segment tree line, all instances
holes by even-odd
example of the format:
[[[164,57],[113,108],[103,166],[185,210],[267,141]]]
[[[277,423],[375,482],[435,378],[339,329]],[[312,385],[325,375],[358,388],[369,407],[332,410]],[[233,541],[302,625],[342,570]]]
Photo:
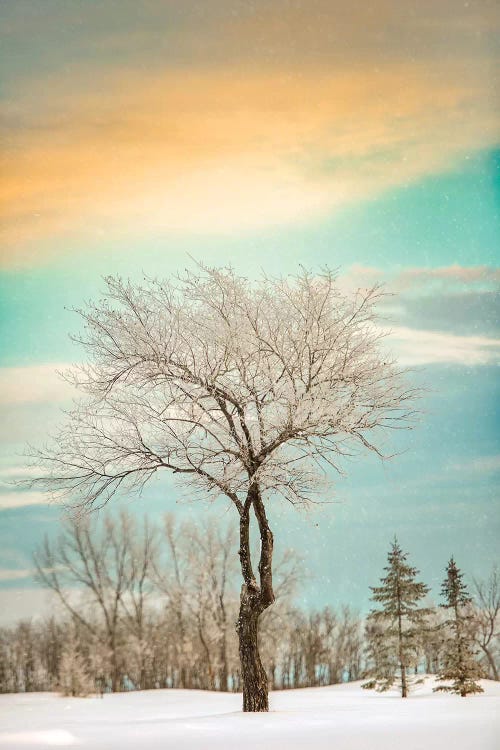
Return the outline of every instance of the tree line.
[[[71,694],[171,687],[228,691],[241,691],[241,675],[235,626],[238,616],[239,599],[234,530],[211,521],[204,525],[191,521],[176,523],[174,516],[167,516],[162,527],[124,513],[116,516],[66,518],[60,537],[51,543],[47,538],[34,555],[38,581],[55,594],[59,604],[58,613],[39,622],[24,621],[11,628],[0,629],[0,692],[59,690]],[[341,681],[348,674],[352,680],[359,678],[362,652],[361,621],[347,606],[336,612],[329,609],[306,613],[292,604],[300,581],[298,556],[287,550],[276,562],[276,606],[265,615],[261,632],[261,649],[269,669],[270,683],[275,690]],[[324,660],[321,671],[316,674],[318,659]]]
[[[124,513],[117,516],[67,518],[57,540],[46,540],[34,555],[38,581],[52,591],[60,605],[51,616],[34,622],[22,621],[13,627],[0,629],[0,692],[59,690],[69,695],[171,687],[239,691],[242,687],[236,630],[239,602],[236,539],[232,529],[212,521],[178,523],[168,515],[162,527]],[[394,630],[395,602],[381,596],[379,589],[394,584],[394,571],[389,572],[389,585],[373,589],[375,601],[386,601],[386,613],[369,615],[365,621],[347,606],[306,612],[293,601],[301,583],[300,560],[289,550],[275,562],[276,605],[264,614],[260,630],[260,649],[272,689],[318,686],[365,678],[371,687],[386,687],[404,674],[408,683],[411,671],[441,672],[446,669],[448,627],[441,608],[408,608],[408,591],[427,594],[426,586],[403,590],[405,612],[400,616],[404,642],[399,643]],[[474,648],[473,661],[489,676],[498,680],[498,615],[500,604],[498,576],[494,570],[487,583],[476,582],[474,600],[461,603],[467,637]],[[390,553],[406,579],[404,555],[397,544]]]

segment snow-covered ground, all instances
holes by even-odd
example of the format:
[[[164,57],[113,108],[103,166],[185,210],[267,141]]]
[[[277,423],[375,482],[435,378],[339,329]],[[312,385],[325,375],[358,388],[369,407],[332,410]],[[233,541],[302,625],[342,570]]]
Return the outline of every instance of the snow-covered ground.
[[[360,683],[272,693],[270,714],[244,714],[240,712],[241,696],[197,691],[167,690],[108,695],[103,698],[70,699],[51,694],[20,694],[0,696],[0,748],[29,748],[76,747],[97,749],[175,750],[226,748],[237,750],[295,750],[301,747],[316,750],[452,750],[498,750],[500,746],[500,683],[484,681],[485,694],[464,698],[443,694],[431,694],[433,682],[429,680],[417,687],[409,699],[403,700],[394,693],[379,694],[361,689]]]

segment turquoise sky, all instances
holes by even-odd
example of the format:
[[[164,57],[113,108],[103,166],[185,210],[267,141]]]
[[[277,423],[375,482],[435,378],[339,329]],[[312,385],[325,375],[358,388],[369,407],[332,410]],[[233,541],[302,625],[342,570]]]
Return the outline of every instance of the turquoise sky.
[[[497,90],[499,13],[494,3],[404,2],[397,4],[378,0],[362,12],[331,1],[171,3],[159,2],[20,1],[2,6],[4,92],[2,125],[5,147],[0,272],[0,599],[7,619],[43,611],[44,598],[31,577],[31,552],[45,534],[57,534],[60,512],[37,493],[19,490],[9,483],[24,474],[22,451],[27,442],[44,443],[71,395],[54,372],[82,356],[67,335],[80,325],[72,309],[99,295],[104,274],[165,276],[192,264],[191,257],[215,265],[232,264],[241,274],[292,273],[300,266],[338,268],[345,288],[382,280],[392,294],[383,310],[393,330],[390,347],[402,363],[413,367],[412,380],[427,387],[421,423],[392,446],[402,454],[384,465],[369,457],[346,466],[348,478],[336,481],[330,504],[308,514],[272,506],[277,548],[292,546],[304,557],[311,577],[303,601],[314,605],[347,603],[364,608],[381,571],[390,539],[396,534],[437,595],[446,563],[452,553],[468,576],[486,576],[498,558],[500,449],[498,424],[500,176],[500,146]],[[129,506],[138,513],[218,514],[223,507],[178,503],[182,493],[167,475]]]

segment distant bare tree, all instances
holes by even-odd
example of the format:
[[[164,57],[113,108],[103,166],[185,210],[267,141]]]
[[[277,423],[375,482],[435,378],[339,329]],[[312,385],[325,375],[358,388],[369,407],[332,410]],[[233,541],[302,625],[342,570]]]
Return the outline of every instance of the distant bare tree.
[[[108,277],[105,299],[80,311],[85,330],[77,339],[88,352],[88,363],[75,372],[72,379],[83,395],[67,419],[53,447],[33,452],[32,457],[48,471],[33,483],[88,509],[102,505],[120,491],[140,490],[158,470],[168,470],[206,497],[223,496],[233,505],[239,520],[239,554],[242,579],[238,625],[244,711],[268,711],[267,677],[259,656],[258,629],[260,615],[273,603],[273,538],[265,506],[270,496],[281,496],[294,505],[311,501],[325,484],[326,470],[341,471],[341,458],[366,449],[382,456],[381,433],[408,425],[414,391],[405,386],[401,373],[381,347],[381,335],[375,325],[375,306],[382,296],[378,286],[344,296],[330,271],[317,276],[303,270],[297,276],[274,280],[264,277],[256,285],[228,270],[202,268],[173,282],[152,280],[139,285]],[[255,574],[250,541],[251,513],[255,516],[260,536],[258,579]]]
[[[191,520],[179,524],[171,513],[165,517],[165,545],[155,577],[157,587],[166,597],[165,607],[175,624],[175,631],[171,646],[178,669],[179,684],[184,687],[193,686],[225,691],[234,688],[235,680],[239,685],[239,673],[233,662],[233,634],[231,625],[237,620],[238,600],[236,553],[237,539],[232,526],[219,524],[212,517],[204,525]],[[286,551],[276,559],[274,572],[277,606],[266,612],[261,634],[266,655],[272,660],[274,646],[282,639],[291,599],[300,581],[299,558],[292,550]],[[201,660],[196,670],[198,679],[195,686],[192,681],[193,668],[196,660]]]
[[[499,680],[499,668],[498,664],[500,640],[500,576],[496,565],[492,570],[489,577],[486,581],[474,579],[474,589],[476,604],[474,611],[474,629],[475,641],[484,654],[488,667],[488,671],[494,680]]]
[[[75,626],[69,628],[69,632],[63,650],[59,667],[59,682],[58,686],[63,696],[84,697],[95,691],[95,686],[88,671],[83,657],[79,650],[79,646]]]
[[[201,643],[204,649],[209,670],[210,685],[213,690],[217,684],[221,690],[228,691],[228,626],[234,618],[234,585],[236,569],[234,553],[236,542],[235,532],[230,526],[224,529],[212,522],[203,529],[197,528],[194,536],[190,534],[190,542],[197,571],[194,595],[194,611]],[[215,658],[211,657],[210,640],[204,634],[207,629],[213,631],[216,650]]]
[[[360,619],[347,607],[342,607],[339,613],[325,606],[322,610],[305,613],[295,607],[290,611],[288,621],[277,635],[277,672],[280,678],[272,680],[275,687],[292,688],[318,686],[338,683],[344,680],[357,680],[360,674],[363,645]]]
[[[326,611],[333,620],[334,626],[330,649],[329,678],[329,683],[339,683],[345,679],[352,681],[360,678],[363,643],[361,625],[361,621],[358,615],[347,606],[342,606],[338,614],[332,613],[327,607]]]
[[[96,640],[100,640],[100,624],[104,628],[110,663],[112,690],[117,691],[121,686],[120,650],[124,634],[121,629],[124,618],[138,641],[140,650],[144,644],[144,628],[145,600],[148,593],[149,579],[156,552],[154,532],[145,521],[140,533],[135,522],[128,514],[122,513],[118,520],[107,516],[100,527],[88,516],[66,518],[62,535],[53,544],[46,538],[43,545],[34,555],[37,577],[42,584],[54,592],[75,621],[88,630]],[[95,609],[100,613],[100,622],[95,619]],[[142,669],[144,657],[140,657]],[[82,597],[87,606],[82,606]]]
[[[173,678],[181,688],[192,687],[189,677],[190,672],[187,668],[187,657],[193,650],[188,597],[192,587],[192,580],[193,572],[189,562],[189,555],[184,554],[189,545],[186,535],[186,525],[177,525],[174,517],[170,514],[166,516],[164,529],[165,535],[162,560],[155,567],[154,575],[156,584],[161,592],[167,597],[167,607],[169,615],[175,629],[175,636],[172,640],[171,646],[173,667],[178,673]]]
[[[153,576],[159,553],[159,539],[158,528],[152,526],[145,516],[141,525],[131,520],[121,526],[122,530],[128,537],[128,548],[125,563],[125,592],[120,601],[124,626],[128,637],[132,636],[132,649],[135,656],[134,682],[136,686],[144,688],[150,686],[147,678],[151,632],[150,605],[152,599],[157,599],[158,595]]]
[[[234,554],[236,539],[232,528],[217,525],[213,519],[203,526],[190,522],[176,525],[174,517],[170,514],[165,517],[165,554],[155,573],[155,581],[160,590],[167,598],[167,606],[177,622],[177,645],[180,668],[180,682],[183,687],[188,686],[186,652],[194,649],[189,637],[194,625],[203,653],[203,662],[207,673],[208,683],[204,688],[228,690],[228,628],[232,618],[234,622],[235,578],[236,570]]]
[[[446,617],[442,608],[431,605],[426,628],[422,635],[422,647],[425,672],[431,674],[437,674],[440,670],[443,661],[446,638],[446,627],[445,623]]]

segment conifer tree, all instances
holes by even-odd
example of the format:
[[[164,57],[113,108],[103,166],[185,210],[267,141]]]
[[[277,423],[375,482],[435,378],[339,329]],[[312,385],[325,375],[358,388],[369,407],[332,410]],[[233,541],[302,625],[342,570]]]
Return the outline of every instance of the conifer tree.
[[[470,623],[473,616],[467,607],[472,601],[463,578],[463,574],[457,567],[453,556],[448,563],[446,577],[442,585],[441,594],[445,601],[441,606],[449,611],[451,616],[445,623],[449,635],[445,642],[443,667],[437,679],[441,681],[452,681],[452,684],[439,686],[434,690],[452,692],[466,698],[467,694],[483,692],[482,687],[475,681],[483,676],[481,667],[476,660],[476,655]]]
[[[371,588],[373,593],[371,600],[381,605],[380,609],[371,611],[368,617],[367,629],[368,649],[373,666],[370,680],[366,685],[382,691],[390,688],[394,684],[398,671],[401,678],[401,696],[407,698],[409,687],[408,668],[415,665],[421,645],[426,617],[431,613],[428,608],[418,606],[430,589],[423,583],[415,580],[419,571],[406,563],[408,555],[404,553],[395,538],[388,555],[387,575],[381,579],[381,586]]]

